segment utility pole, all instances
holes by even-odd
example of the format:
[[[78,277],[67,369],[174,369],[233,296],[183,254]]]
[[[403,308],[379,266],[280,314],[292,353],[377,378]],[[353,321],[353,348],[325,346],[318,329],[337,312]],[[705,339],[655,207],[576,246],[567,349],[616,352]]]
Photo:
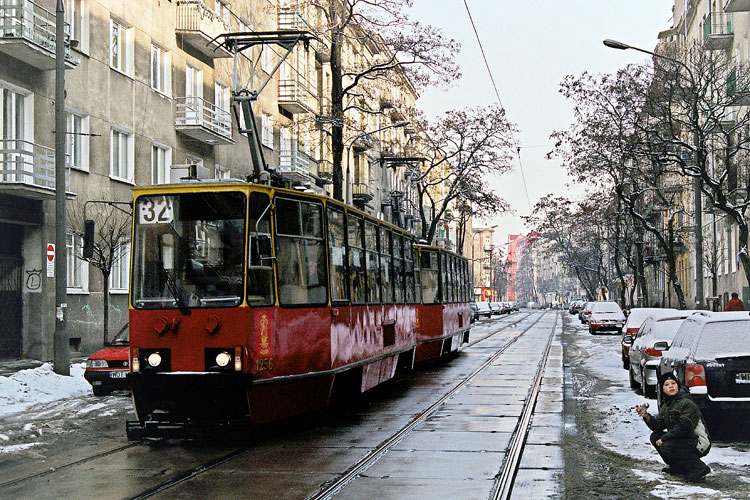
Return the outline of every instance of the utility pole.
[[[56,49],[55,84],[55,190],[56,194],[55,229],[56,233],[55,240],[55,324],[53,342],[54,372],[60,375],[70,376],[70,368],[69,343],[66,328],[67,291],[66,293],[67,277],[66,235],[65,191],[66,193],[65,178],[66,128],[64,102],[65,96],[65,86],[64,82],[65,60],[64,4],[62,0],[57,0],[55,37]]]

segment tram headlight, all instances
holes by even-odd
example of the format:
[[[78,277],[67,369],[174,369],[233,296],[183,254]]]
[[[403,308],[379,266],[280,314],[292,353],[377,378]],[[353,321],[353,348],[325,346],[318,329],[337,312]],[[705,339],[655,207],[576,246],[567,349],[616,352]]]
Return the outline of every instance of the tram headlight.
[[[148,356],[147,361],[149,365],[150,366],[155,368],[159,366],[161,364],[162,360],[162,356],[157,352],[153,352]]]
[[[215,361],[218,366],[223,368],[229,365],[229,364],[232,360],[232,357],[229,352],[225,351],[222,351],[216,355]]]

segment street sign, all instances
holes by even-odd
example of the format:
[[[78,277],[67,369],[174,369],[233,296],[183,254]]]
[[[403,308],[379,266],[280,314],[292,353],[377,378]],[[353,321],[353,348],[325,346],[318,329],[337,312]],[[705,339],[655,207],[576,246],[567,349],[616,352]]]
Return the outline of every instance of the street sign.
[[[46,249],[47,270],[46,274],[48,278],[53,278],[54,274],[55,264],[54,266],[55,258],[55,244],[51,243],[48,243]]]

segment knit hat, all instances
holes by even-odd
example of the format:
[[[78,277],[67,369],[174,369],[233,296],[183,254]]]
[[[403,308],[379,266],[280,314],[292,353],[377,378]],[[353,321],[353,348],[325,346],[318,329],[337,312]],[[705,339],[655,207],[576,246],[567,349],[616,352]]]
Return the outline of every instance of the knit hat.
[[[658,377],[659,381],[659,387],[663,388],[663,386],[666,381],[671,379],[676,382],[679,388],[680,384],[680,383],[676,376],[671,372],[666,373],[662,374]]]

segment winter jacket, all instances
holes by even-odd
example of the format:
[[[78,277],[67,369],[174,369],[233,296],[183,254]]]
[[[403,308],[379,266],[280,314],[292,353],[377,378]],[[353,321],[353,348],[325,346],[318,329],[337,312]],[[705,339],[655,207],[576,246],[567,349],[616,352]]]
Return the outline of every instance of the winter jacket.
[[[743,301],[738,298],[733,298],[728,301],[726,308],[726,311],[744,311],[744,306]]]
[[[644,421],[655,432],[668,431],[660,438],[664,441],[675,439],[687,439],[693,446],[697,446],[698,439],[694,432],[702,418],[700,410],[690,396],[686,388],[681,386],[677,394],[671,398],[662,394],[662,403],[656,416],[651,416]]]

